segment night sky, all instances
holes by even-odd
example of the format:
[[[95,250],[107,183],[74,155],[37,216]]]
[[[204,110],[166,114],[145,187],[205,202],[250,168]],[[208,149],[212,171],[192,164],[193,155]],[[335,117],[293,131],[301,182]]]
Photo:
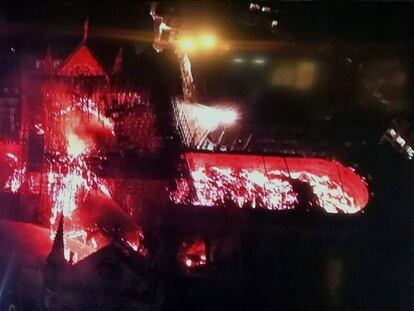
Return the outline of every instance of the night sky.
[[[310,2],[286,2],[277,3],[267,2],[278,11],[275,15],[279,21],[281,37],[293,40],[320,41],[350,40],[377,41],[412,42],[413,21],[414,15],[413,5],[409,3],[382,3]],[[110,27],[134,30],[151,30],[151,19],[149,15],[150,2],[128,1],[90,1],[86,2],[56,1],[4,1],[0,4],[1,20],[7,20],[12,23],[46,24],[54,27],[65,26],[77,27],[87,16],[91,21],[92,25],[96,27]],[[248,6],[248,2],[226,1],[222,3],[210,1],[197,2],[197,7],[203,7],[223,14],[225,19],[231,20],[245,11]],[[192,7],[187,1],[186,6]]]

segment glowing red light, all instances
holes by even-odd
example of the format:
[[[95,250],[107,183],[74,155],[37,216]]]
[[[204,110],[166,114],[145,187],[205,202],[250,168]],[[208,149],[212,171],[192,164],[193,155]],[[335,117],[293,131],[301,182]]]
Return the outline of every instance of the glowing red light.
[[[104,116],[102,112],[105,107],[88,97],[66,98],[60,94],[65,94],[65,90],[53,87],[49,96],[45,135],[46,148],[54,157],[47,158],[45,167],[46,195],[45,201],[46,209],[50,211],[50,239],[54,238],[58,216],[62,214],[65,218],[65,225],[64,238],[79,241],[90,250],[95,251],[106,245],[108,241],[98,229],[97,219],[99,212],[90,209],[103,209],[99,204],[91,203],[90,196],[106,198],[111,201],[112,191],[110,185],[96,175],[89,165],[89,158],[99,156],[98,142],[112,139],[114,132],[114,125],[112,120]],[[124,242],[136,251],[145,252],[141,242],[143,237],[141,231],[136,235],[125,238]],[[85,251],[80,254],[77,249],[72,249],[68,243],[65,247],[65,258],[69,260],[71,252],[73,263],[90,253]],[[88,200],[88,204],[84,203]]]
[[[188,268],[192,268],[205,265],[206,263],[206,247],[204,241],[199,240],[191,242],[185,242],[183,243],[179,252],[179,258],[184,266]]]
[[[233,202],[236,206],[254,208],[259,207],[274,210],[294,209],[302,198],[304,191],[299,189],[304,185],[310,189],[310,195],[315,197],[315,202],[308,201],[309,205],[319,206],[329,213],[355,213],[363,209],[368,201],[368,193],[365,182],[353,171],[337,162],[311,158],[285,158],[280,157],[240,155],[195,153],[187,153],[186,157],[192,179],[188,181],[182,178],[177,181],[177,190],[171,193],[172,200],[176,203],[188,203],[205,206],[220,206]],[[192,185],[195,189],[195,196],[190,195]]]
[[[26,179],[26,166],[19,156],[11,152],[6,152],[4,160],[7,164],[9,169],[7,175],[5,182],[3,186],[3,189],[8,192],[17,193],[20,189]]]

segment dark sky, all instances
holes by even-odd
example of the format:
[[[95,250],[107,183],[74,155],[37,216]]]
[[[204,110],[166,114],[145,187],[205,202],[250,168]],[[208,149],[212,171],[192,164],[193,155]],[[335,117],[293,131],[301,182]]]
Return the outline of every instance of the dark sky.
[[[273,16],[278,19],[282,38],[316,41],[346,40],[359,41],[412,41],[412,35],[414,28],[414,5],[410,3],[381,3],[336,2],[296,2],[286,1],[284,2],[267,2],[278,12]],[[0,3],[0,12],[10,23],[28,23],[54,25],[54,27],[79,25],[87,16],[95,27],[108,27],[135,30],[151,30],[151,19],[149,15],[149,2],[140,1],[19,1],[6,0]],[[239,17],[242,11],[247,9],[249,2],[227,1],[222,2],[204,1],[202,5],[197,1],[198,11],[206,9],[215,8],[229,21],[234,21],[235,17]],[[185,1],[187,7],[195,6]]]
[[[0,6],[3,13],[9,21],[20,23],[40,23],[60,25],[75,22],[82,22],[87,16],[96,26],[104,26],[126,28],[146,28],[151,25],[151,19],[149,15],[149,2],[142,1],[9,1],[5,0]]]
[[[205,17],[212,13],[217,21],[217,27],[229,26],[226,39],[235,40],[241,38],[254,41],[269,38],[269,42],[278,44],[278,56],[288,57],[301,51],[307,56],[315,54],[319,57],[329,56],[329,62],[342,64],[348,57],[353,61],[351,70],[358,71],[358,66],[378,54],[378,58],[386,56],[401,60],[406,69],[410,82],[413,69],[412,50],[414,23],[414,4],[409,3],[303,2],[264,2],[274,10],[272,16],[266,16],[278,20],[278,29],[276,35],[259,27],[247,27],[245,16],[248,12],[249,2],[227,1],[216,2],[212,1],[192,2],[167,2],[170,4],[179,3],[188,10],[182,14],[186,17],[197,16]],[[40,55],[44,55],[49,44],[55,57],[65,58],[82,39],[82,24],[86,17],[90,19],[90,40],[91,46],[103,64],[110,68],[119,47],[129,45],[139,46],[143,49],[151,45],[152,37],[152,20],[149,14],[150,3],[142,1],[19,1],[6,0],[0,3],[0,30],[2,15],[8,26],[6,31],[0,32],[0,37],[8,33],[22,34],[16,41],[16,50]],[[335,83],[351,94],[339,81],[338,75],[335,70]],[[373,43],[385,43],[385,47],[379,47]],[[287,41],[286,48],[281,53],[281,48]],[[346,72],[345,82],[350,79]],[[307,43],[316,43],[312,48]],[[253,42],[252,46],[257,49],[257,45]]]

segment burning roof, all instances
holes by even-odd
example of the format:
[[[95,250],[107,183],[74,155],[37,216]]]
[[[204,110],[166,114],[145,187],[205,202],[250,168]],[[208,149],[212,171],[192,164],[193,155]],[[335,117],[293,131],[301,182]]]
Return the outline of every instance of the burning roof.
[[[301,207],[312,208],[321,208],[329,213],[340,213],[351,214],[359,212],[367,205],[369,196],[366,184],[362,178],[351,169],[342,165],[338,162],[314,158],[294,158],[270,156],[263,156],[190,152],[185,155],[190,174],[190,179],[182,178],[177,180],[177,190],[171,193],[171,197],[174,202],[180,204],[191,204],[205,206],[223,206],[234,205],[238,207],[263,208],[271,210],[287,210]]]

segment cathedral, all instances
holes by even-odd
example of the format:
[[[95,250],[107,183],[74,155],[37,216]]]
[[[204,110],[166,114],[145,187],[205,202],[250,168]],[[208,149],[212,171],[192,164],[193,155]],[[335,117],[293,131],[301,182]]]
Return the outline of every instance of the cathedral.
[[[288,255],[277,256],[275,249],[267,253],[266,247],[276,235],[279,250],[294,245],[293,238],[285,236],[292,231],[302,240],[317,240],[324,254],[316,270],[328,276],[348,248],[346,228],[353,225],[347,216],[360,216],[369,204],[370,195],[365,178],[340,160],[317,153],[268,152],[266,148],[253,149],[253,135],[234,134],[238,123],[244,116],[233,107],[222,107],[206,104],[197,74],[193,75],[191,57],[174,47],[175,20],[152,11],[155,33],[153,48],[138,55],[129,48],[120,47],[105,67],[90,45],[88,20],[84,23],[82,40],[66,55],[59,58],[52,47],[45,47],[43,57],[23,59],[17,77],[19,88],[8,86],[7,99],[0,97],[1,109],[8,109],[3,125],[0,155],[6,164],[1,173],[6,218],[24,222],[18,226],[5,223],[0,226],[36,236],[40,246],[25,245],[24,252],[31,248],[38,252],[40,265],[23,271],[40,287],[23,299],[10,293],[10,305],[32,303],[42,310],[159,310],[166,299],[173,308],[181,309],[181,301],[170,293],[194,286],[199,292],[214,293],[202,299],[214,301],[220,295],[211,290],[216,281],[231,297],[237,297],[242,278],[252,287],[247,290],[254,292],[255,276],[243,271],[253,271],[267,255],[277,259],[276,266],[295,265]],[[188,297],[187,309],[201,307],[197,297]],[[301,276],[291,279],[279,269],[283,280],[302,281]],[[252,63],[261,67],[263,60],[254,59]],[[309,252],[308,248],[298,250],[298,254]]]

